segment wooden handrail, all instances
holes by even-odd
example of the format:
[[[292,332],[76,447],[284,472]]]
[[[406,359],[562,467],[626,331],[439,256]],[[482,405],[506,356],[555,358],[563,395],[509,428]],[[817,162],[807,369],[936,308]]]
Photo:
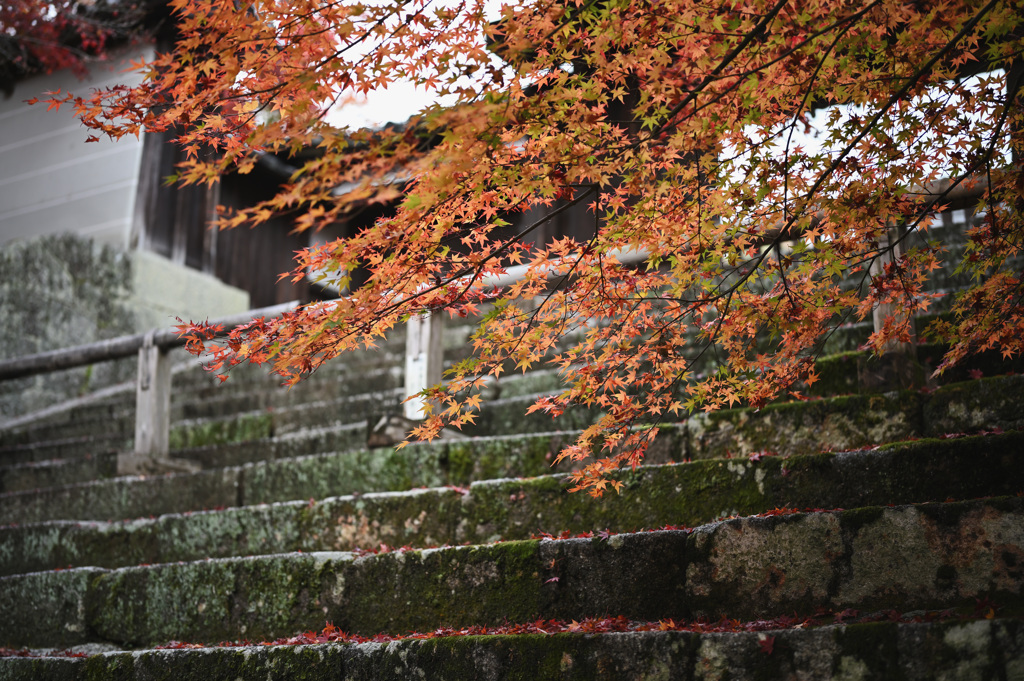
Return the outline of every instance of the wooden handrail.
[[[120,337],[88,344],[9,359],[0,361],[0,381],[14,379],[133,356],[144,346],[147,336],[152,335],[152,344],[162,350],[166,350],[185,345],[186,339],[180,337],[175,326],[133,335]],[[275,317],[297,307],[297,300],[284,304],[256,309],[212,321],[211,324],[223,326],[226,332],[239,325],[260,317]]]

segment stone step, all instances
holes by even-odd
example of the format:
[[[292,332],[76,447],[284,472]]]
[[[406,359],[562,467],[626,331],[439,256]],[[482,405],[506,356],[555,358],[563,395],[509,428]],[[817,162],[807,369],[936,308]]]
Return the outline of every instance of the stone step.
[[[253,388],[256,381],[211,385],[195,393],[180,389],[175,390],[175,447],[199,445],[206,431],[239,430],[236,426],[212,423],[246,411],[250,420],[269,410],[282,409],[277,433],[335,422],[346,409],[347,400],[363,401],[371,405],[362,411],[377,413],[381,408],[392,411],[399,409],[392,399],[374,406],[374,399],[345,393],[378,386],[398,385],[401,371],[394,368],[386,371],[370,371],[365,380],[345,383],[322,379],[329,374],[325,370],[290,390],[281,389],[274,378],[263,374],[263,387]],[[126,393],[121,403],[106,397],[80,407],[53,415],[44,422],[25,425],[15,431],[0,433],[0,440],[34,441],[38,444],[10,444],[0,447],[0,460],[9,464],[69,457],[65,447],[54,445],[55,453],[33,452],[32,448],[49,449],[48,440],[88,442],[91,437],[103,441],[95,446],[105,449],[129,447],[134,433],[133,396]],[[548,368],[522,374],[505,375],[486,391],[487,398],[503,398],[485,404],[475,425],[467,426],[467,432],[483,435],[521,432],[527,428],[544,430],[586,427],[596,417],[597,411],[576,409],[556,422],[542,414],[524,415],[535,398],[559,387],[558,373]],[[807,389],[813,395],[862,392],[857,377],[872,361],[866,352],[825,357],[816,362],[822,379]],[[943,379],[966,378],[969,371],[984,373],[1024,368],[1024,361],[1006,361],[997,356],[987,356],[955,370]],[[940,346],[918,346],[923,361],[941,356]],[[275,431],[269,420],[256,435],[265,435]],[[246,367],[249,374],[267,371],[259,367]],[[997,382],[1014,379],[995,376]],[[861,404],[855,400],[850,408],[854,410]],[[217,442],[228,441],[232,438],[218,437]],[[914,415],[912,406],[904,417]],[[302,408],[312,401],[310,410]],[[839,446],[853,446],[848,441]]]
[[[838,451],[909,439],[938,437],[996,429],[1012,430],[1024,428],[1024,375],[1009,375],[951,384],[929,391],[906,391],[874,395],[855,395],[771,404],[761,409],[733,409],[698,415],[688,420],[688,457],[697,458],[748,454],[764,451],[786,454],[811,453],[829,448]]]
[[[58,418],[49,418],[27,424],[15,430],[0,432],[0,441],[5,449],[57,440],[62,441],[75,439],[84,440],[97,438],[129,443],[134,436],[134,402],[129,408],[118,404],[108,405],[81,416],[76,412],[67,413]]]
[[[404,369],[405,335],[400,332],[392,334],[375,348],[357,350],[348,353],[338,360],[328,362],[291,389],[301,391],[306,389],[316,392],[323,389],[329,392],[331,386],[341,386],[349,394],[376,389],[366,383],[374,380],[374,374],[391,373],[399,376]],[[187,369],[176,372],[174,378],[175,395],[171,397],[175,403],[228,395],[249,393],[255,390],[274,390],[280,386],[281,378],[270,373],[269,365],[241,365],[231,369],[229,381],[221,382],[213,373],[197,370],[198,360],[180,352],[177,357],[181,364],[188,365]],[[473,329],[473,325],[463,323],[447,325],[444,336],[445,356],[463,356],[469,336]],[[324,399],[330,395],[315,398]]]
[[[282,387],[280,378],[270,374],[267,367],[243,367],[225,384],[195,366],[182,366],[179,362],[172,372],[171,420],[207,417],[332,398],[401,385],[401,362],[392,357],[375,360],[371,357],[353,368],[339,362],[336,369],[317,373],[290,389]],[[101,421],[112,416],[122,417],[133,413],[135,404],[135,385],[127,385],[114,393],[69,400],[64,409],[59,404],[34,418],[28,414],[17,421],[20,425],[0,431],[0,458],[8,447],[37,440],[42,427]],[[379,363],[381,368],[372,368]]]
[[[239,413],[227,408],[217,417],[172,421],[169,436],[171,450],[267,438],[275,433],[284,434],[306,429],[355,423],[401,411],[401,393],[398,389],[375,393],[367,393],[329,400],[278,407],[271,405],[257,410]],[[88,445],[93,439],[107,443],[114,442],[126,450],[134,438],[135,419],[133,406],[127,409],[111,410],[92,418],[74,418],[56,423],[38,422],[17,433],[40,444],[9,445],[12,463],[39,456],[32,449],[47,446],[47,442],[59,442],[66,459],[75,456],[63,445],[70,442]],[[0,452],[0,461],[8,461],[5,452]],[[254,402],[263,401],[263,397],[253,397]],[[209,411],[221,411],[215,404]]]
[[[602,681],[673,679],[900,679],[904,681],[1019,679],[1024,667],[1024,621],[1014,618],[837,624],[808,628],[777,628],[752,626],[753,631],[717,631],[712,627],[696,625],[684,631],[632,630],[608,633],[560,633],[548,634],[542,625],[536,633],[504,635],[464,635],[348,643],[163,649],[105,653],[88,657],[0,657],[0,677],[6,681],[66,681],[70,679],[95,679],[203,681],[254,678],[366,681],[405,681],[412,678],[505,681],[515,679]]]
[[[112,478],[117,475],[117,451],[108,451],[103,453],[85,455],[66,460],[58,459],[6,466],[0,466],[0,493],[46,488],[73,484],[80,481]]]
[[[397,452],[391,448],[350,450],[213,469],[197,473],[123,477],[52,488],[0,494],[0,524],[39,522],[49,520],[117,520],[222,507],[250,505],[360,493],[453,485],[464,486],[475,480],[514,476],[519,477],[550,473],[553,455],[574,438],[576,433],[549,433],[536,436],[516,436],[415,443]],[[681,460],[679,431],[668,428],[651,457],[656,462]],[[320,434],[327,439],[345,436],[341,429]],[[297,439],[294,444],[301,447],[306,439]]]
[[[756,619],[829,610],[971,609],[984,598],[1015,614],[1021,612],[1024,576],[1024,497],[1004,497],[985,500],[746,517],[704,525],[691,531],[667,530],[578,539],[517,541],[486,545],[403,551],[361,556],[348,552],[297,553],[120,568],[85,568],[0,577],[0,642],[6,646],[68,646],[99,641],[134,648],[175,640],[210,642],[239,639],[271,639],[321,627],[326,620],[345,631],[364,635],[531,622],[540,619],[576,620],[613,615],[635,620]]]
[[[807,395],[822,397],[847,394],[869,394],[878,390],[869,389],[867,378],[876,371],[878,361],[870,352],[851,350],[817,358],[814,365],[819,380],[808,386],[803,384],[801,391]],[[951,368],[939,376],[922,376],[932,388],[953,383],[974,380],[978,377],[996,377],[1016,373],[1024,373],[1024,357],[1006,359],[997,351],[989,351],[965,359],[960,365]],[[923,343],[915,346],[916,357],[925,374],[929,374],[938,366],[949,347],[939,344]]]
[[[365,421],[353,423],[298,430],[281,435],[251,440],[216,443],[175,450],[171,453],[172,458],[190,461],[205,469],[211,469],[328,453],[343,452],[366,448],[368,425]]]
[[[760,410],[738,409],[695,416],[682,426],[664,427],[671,451],[663,461],[749,455],[754,453],[801,454],[826,450],[841,451],[897,441],[998,428],[1011,429],[1024,427],[1024,376],[1005,376],[944,386],[928,394],[909,392],[869,396],[852,396],[770,405]],[[349,452],[260,464],[247,473],[246,489],[259,490],[241,503],[248,504],[324,497],[355,492],[399,490],[420,486],[464,485],[470,481],[495,477],[542,474],[549,471],[535,468],[525,470],[512,463],[503,474],[453,479],[447,472],[450,461],[473,460],[477,455],[473,441],[443,443],[434,451],[428,445],[399,452]],[[18,492],[0,495],[0,523],[29,522],[58,519],[108,520],[239,504],[237,494],[217,482],[217,495],[200,499],[186,489],[168,499],[165,495],[188,484],[187,479],[151,478],[144,481],[117,479],[44,490],[31,495]],[[299,428],[290,418],[301,418],[301,408],[288,411],[253,414],[250,418],[205,422],[189,427],[199,434],[193,442],[246,439],[275,428]],[[154,503],[147,509],[138,505],[148,497],[136,495],[139,484],[152,489]],[[208,471],[197,478],[197,488],[206,490],[216,473]],[[515,436],[508,441],[513,451],[529,443],[530,437]],[[239,471],[225,469],[219,479],[240,482]],[[548,442],[564,442],[562,435],[548,432]],[[514,404],[517,400],[498,400],[491,405]],[[213,427],[234,428],[226,434]],[[424,461],[422,452],[433,452]],[[549,424],[564,422],[545,418]]]
[[[825,449],[841,450],[921,437],[931,437],[996,428],[1017,429],[1024,427],[1024,375],[1008,375],[968,381],[943,386],[931,391],[905,391],[871,395],[853,395],[774,403],[760,409],[738,408],[697,415],[688,420],[687,457],[704,458],[767,451],[785,454],[811,453]],[[540,394],[484,402],[474,423],[464,427],[464,433],[475,435],[549,431],[559,427],[584,428],[598,417],[597,410],[571,409],[557,419],[539,412],[527,415],[527,410]]]
[[[201,430],[209,425],[215,429],[223,426],[211,425],[238,417],[236,408],[248,403],[259,405],[259,409],[244,413],[244,418],[261,418],[266,411],[267,431],[282,434],[304,428],[321,427],[329,424],[367,420],[387,414],[401,413],[402,390],[400,386],[391,388],[381,383],[376,390],[338,397],[287,403],[282,401],[275,402],[266,397],[272,393],[255,393],[244,399],[232,397],[221,402],[196,403],[182,413],[208,412],[211,418],[180,421],[173,426],[184,433],[181,437],[190,438],[189,430]],[[514,409],[506,409],[506,401],[496,400],[485,403],[483,410],[494,422],[509,421],[511,425],[473,428],[472,434],[487,435],[517,434],[529,430],[529,426],[542,425],[541,432],[590,425],[596,412],[574,421],[570,415],[559,429],[558,423],[546,416],[534,419],[524,418],[527,406],[540,395],[534,389],[539,388],[550,390],[558,387],[558,376],[556,372],[544,371],[503,377],[488,390],[488,394],[509,394],[515,396],[510,402]]]
[[[275,437],[264,437],[259,439],[209,444],[171,451],[170,458],[196,464],[203,469],[209,469],[243,465],[247,463],[300,456],[365,448],[367,433],[367,423],[356,423],[344,425],[302,430]],[[54,451],[69,458],[43,460],[0,467],[0,493],[60,486],[116,477],[118,451],[114,450],[82,455],[94,443],[86,438],[62,442],[51,450],[40,444],[43,451]],[[237,423],[227,434],[246,432]],[[36,450],[31,454],[42,457],[42,451]],[[260,434],[250,429],[250,434],[254,437]]]
[[[645,466],[618,476],[625,484],[622,492],[596,500],[582,494],[567,494],[561,475],[478,481],[466,488],[452,487],[331,497],[317,501],[295,501],[113,523],[60,521],[0,527],[0,574],[14,574],[74,566],[114,567],[274,553],[375,549],[383,544],[393,547],[474,544],[530,538],[544,532],[554,535],[600,530],[627,531],[666,526],[696,526],[725,516],[763,513],[778,508],[847,508],[968,499],[989,495],[1013,495],[1024,492],[1024,432],[949,440],[913,442],[839,454],[696,461],[689,463]]]
[[[28,463],[81,458],[104,452],[121,450],[130,445],[131,440],[119,434],[109,434],[104,436],[90,436],[50,440],[1,448],[0,453],[0,460],[6,467]]]
[[[176,391],[180,398],[172,401],[172,420],[222,417],[248,411],[294,407],[309,403],[348,398],[357,395],[402,389],[402,372],[395,367],[376,370],[369,370],[358,377],[350,377],[335,381],[304,381],[290,388],[279,386],[268,386],[263,388],[231,391],[214,388],[207,394],[191,394]]]
[[[358,379],[345,382],[305,381],[288,390],[276,384],[232,390],[219,386],[193,394],[175,385],[171,414],[171,445],[175,449],[219,442],[237,441],[247,436],[248,429],[231,422],[240,417],[253,427],[256,421],[265,420],[250,436],[263,437],[274,432],[285,433],[305,428],[322,427],[331,423],[353,422],[401,411],[401,371],[392,368],[367,372]],[[105,400],[54,414],[44,420],[27,423],[14,430],[0,433],[0,462],[15,463],[73,456],[64,443],[88,443],[92,440],[114,443],[118,448],[129,448],[134,435],[134,397],[134,393],[116,401]],[[492,396],[502,391],[513,396],[558,388],[558,378],[556,372],[542,371],[535,377],[532,373],[504,377],[486,392]],[[278,411],[276,418],[268,415]]]

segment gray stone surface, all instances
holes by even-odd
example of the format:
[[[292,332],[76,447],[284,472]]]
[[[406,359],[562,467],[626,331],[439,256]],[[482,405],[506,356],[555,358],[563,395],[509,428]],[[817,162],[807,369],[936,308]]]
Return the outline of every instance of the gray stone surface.
[[[544,680],[617,681],[624,679],[650,681],[748,679],[783,681],[791,679],[840,679],[844,681],[914,680],[1019,680],[1024,659],[1024,625],[1018,620],[996,620],[961,622],[837,625],[806,630],[782,629],[738,633],[642,632],[501,636],[474,636],[376,643],[163,650],[106,653],[84,658],[0,658],[0,681],[62,681],[103,678],[131,681],[205,681],[209,679],[305,679],[311,681],[405,681],[409,679],[473,679],[477,681]]]
[[[661,531],[579,539],[509,542],[478,546],[400,551],[359,557],[349,553],[299,553],[120,568],[85,581],[81,571],[48,572],[2,578],[13,611],[27,613],[35,597],[41,604],[35,628],[26,629],[15,622],[0,624],[0,640],[16,645],[46,646],[47,632],[62,626],[68,600],[87,604],[88,629],[74,642],[105,641],[134,646],[177,640],[206,641],[287,636],[331,621],[344,630],[366,635],[549,619],[576,620],[613,614],[640,620],[707,618],[748,620],[819,611],[965,608],[984,598],[1015,611],[1024,605],[1024,498],[1010,497],[991,500],[741,518],[703,526],[693,531]]]

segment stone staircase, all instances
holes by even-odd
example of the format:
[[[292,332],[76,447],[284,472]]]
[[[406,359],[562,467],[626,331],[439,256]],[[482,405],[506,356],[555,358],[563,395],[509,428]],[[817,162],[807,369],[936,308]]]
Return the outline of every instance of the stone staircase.
[[[116,478],[117,453],[131,445],[134,393],[127,387],[16,423],[0,432],[0,679],[813,679],[1024,679],[1024,376],[1008,373],[1021,367],[984,357],[952,378],[964,380],[915,391],[872,393],[862,387],[865,356],[848,353],[819,360],[822,381],[811,399],[720,412],[664,424],[643,468],[620,473],[624,491],[597,500],[564,491],[565,468],[551,469],[554,454],[597,414],[581,409],[557,421],[523,412],[538,393],[556,389],[558,376],[546,370],[500,379],[468,437],[412,445],[400,450],[366,448],[367,431],[380,417],[400,410],[402,338],[328,366],[292,391],[281,390],[258,369],[244,369],[221,387],[193,368],[175,375],[171,445],[195,472]],[[464,352],[465,328],[448,332],[450,357]]]

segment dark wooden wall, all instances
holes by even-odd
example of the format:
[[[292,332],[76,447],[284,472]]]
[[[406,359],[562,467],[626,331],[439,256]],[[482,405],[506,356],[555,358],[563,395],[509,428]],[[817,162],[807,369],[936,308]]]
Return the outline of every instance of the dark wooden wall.
[[[307,302],[315,295],[307,279],[292,283],[290,276],[279,281],[280,275],[295,269],[295,253],[309,245],[309,234],[294,232],[291,218],[282,216],[254,228],[242,227],[217,232],[213,274],[226,283],[247,290],[250,294],[252,307],[262,307],[295,300]],[[272,196],[280,183],[272,174],[257,167],[252,173],[245,175],[229,175],[221,180],[219,199],[221,205],[231,208],[245,207]]]
[[[294,233],[290,218],[276,218],[254,229],[242,228],[219,231],[210,228],[220,206],[241,208],[273,196],[281,181],[275,174],[259,166],[248,175],[229,175],[212,187],[183,187],[167,184],[166,179],[182,159],[182,152],[169,141],[173,133],[145,135],[138,201],[137,247],[159,254],[178,264],[212,275],[224,282],[249,292],[252,307],[262,307],[295,300],[307,301],[318,295],[307,281],[278,280],[280,274],[294,270],[294,253],[308,245],[309,235]]]

